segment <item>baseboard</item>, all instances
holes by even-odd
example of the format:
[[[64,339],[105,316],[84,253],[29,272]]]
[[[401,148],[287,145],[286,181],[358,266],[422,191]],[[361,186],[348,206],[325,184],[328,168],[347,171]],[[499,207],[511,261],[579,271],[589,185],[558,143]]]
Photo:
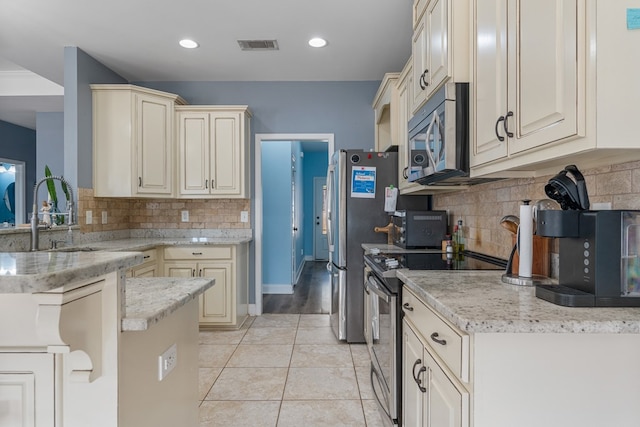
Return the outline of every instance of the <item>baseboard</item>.
[[[293,294],[293,286],[290,284],[262,284],[262,294]]]
[[[294,287],[296,283],[297,284],[300,278],[306,262],[306,259],[303,259],[302,263],[300,264],[299,268],[296,273],[296,277],[294,283]]]
[[[257,305],[255,304],[249,304],[248,307],[248,314],[251,316],[256,316],[257,314]]]

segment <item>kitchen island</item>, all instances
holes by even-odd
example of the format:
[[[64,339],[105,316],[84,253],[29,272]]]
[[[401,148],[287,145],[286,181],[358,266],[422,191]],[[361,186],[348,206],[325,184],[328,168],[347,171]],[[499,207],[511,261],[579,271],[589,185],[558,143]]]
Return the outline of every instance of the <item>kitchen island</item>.
[[[198,425],[197,388],[198,296],[214,284],[212,278],[179,278],[125,279],[125,270],[143,261],[143,254],[136,252],[28,252],[0,253],[0,266],[4,275],[0,278],[0,402],[7,410],[0,411],[0,425],[71,426],[194,426]],[[161,372],[158,358],[162,355],[166,361],[165,370]]]
[[[500,271],[422,271],[398,270],[397,276],[404,282],[403,299],[405,318],[403,325],[403,379],[404,385],[403,412],[407,427],[431,418],[431,425],[449,425],[483,427],[594,426],[638,426],[640,410],[634,399],[640,392],[640,308],[571,308],[558,306],[534,297],[534,288],[502,284]],[[424,392],[415,384],[424,380]],[[453,424],[433,424],[433,419]]]

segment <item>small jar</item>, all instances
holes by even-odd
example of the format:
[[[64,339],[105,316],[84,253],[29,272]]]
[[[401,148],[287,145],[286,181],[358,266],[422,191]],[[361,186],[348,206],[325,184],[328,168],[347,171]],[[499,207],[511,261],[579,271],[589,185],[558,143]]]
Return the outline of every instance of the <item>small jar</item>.
[[[446,236],[445,234],[445,238],[442,242],[442,244],[441,248],[442,252],[447,252],[447,247],[451,245],[452,243],[451,235],[447,234]]]

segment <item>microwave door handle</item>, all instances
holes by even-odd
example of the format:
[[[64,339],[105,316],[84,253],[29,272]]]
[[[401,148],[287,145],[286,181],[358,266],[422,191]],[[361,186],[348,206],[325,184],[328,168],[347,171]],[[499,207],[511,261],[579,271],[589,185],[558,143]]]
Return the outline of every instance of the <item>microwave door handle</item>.
[[[428,128],[425,134],[425,143],[426,153],[429,159],[430,166],[435,172],[435,165],[436,165],[432,150],[429,146],[429,138],[434,130],[434,125],[437,119],[439,122],[439,118],[436,110],[434,111],[432,119]]]
[[[445,154],[445,147],[446,141],[444,140],[444,136],[445,136],[443,124],[441,120],[439,115],[437,111],[433,113],[436,114],[436,119],[440,136],[438,155],[436,156],[438,160],[438,163],[444,160]]]

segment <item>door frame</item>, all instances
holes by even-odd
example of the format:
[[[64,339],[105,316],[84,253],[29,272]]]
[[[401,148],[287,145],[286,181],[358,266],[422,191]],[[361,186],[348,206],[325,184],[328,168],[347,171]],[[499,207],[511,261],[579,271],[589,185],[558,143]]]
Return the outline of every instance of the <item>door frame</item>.
[[[333,133],[323,134],[266,134],[255,134],[255,151],[254,166],[255,186],[254,209],[255,213],[254,217],[255,225],[254,241],[255,245],[254,270],[255,312],[252,314],[262,315],[262,258],[263,208],[263,197],[261,173],[261,162],[262,160],[261,147],[262,142],[275,141],[313,141],[324,142],[328,144],[328,159],[330,159],[335,149]]]

